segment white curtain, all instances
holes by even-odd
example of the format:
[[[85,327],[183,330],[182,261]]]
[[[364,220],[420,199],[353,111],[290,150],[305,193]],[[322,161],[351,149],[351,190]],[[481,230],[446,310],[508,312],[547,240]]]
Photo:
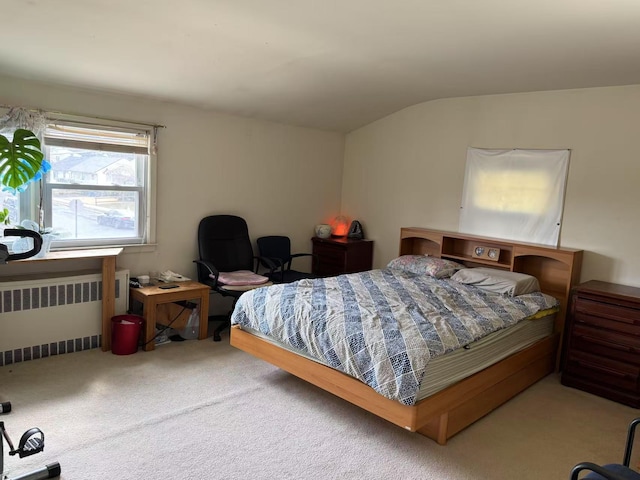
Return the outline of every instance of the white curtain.
[[[570,154],[570,150],[495,150],[468,148],[467,159],[459,225],[459,232],[553,246],[558,246],[562,218],[565,188]]]
[[[0,117],[0,134],[1,134],[12,140],[14,131],[21,128],[32,131],[38,138],[42,142],[44,132],[46,125],[46,118],[44,112],[31,110],[20,107],[12,107],[4,116]]]

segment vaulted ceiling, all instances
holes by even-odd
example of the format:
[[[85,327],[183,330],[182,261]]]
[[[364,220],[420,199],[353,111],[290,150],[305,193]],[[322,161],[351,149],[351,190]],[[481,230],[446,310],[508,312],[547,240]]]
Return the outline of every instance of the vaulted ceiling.
[[[347,132],[406,107],[429,100],[451,97],[605,86],[640,84],[640,0],[259,0],[2,0],[0,10],[3,20],[0,29],[0,73],[16,77],[178,102],[238,115],[303,126]]]

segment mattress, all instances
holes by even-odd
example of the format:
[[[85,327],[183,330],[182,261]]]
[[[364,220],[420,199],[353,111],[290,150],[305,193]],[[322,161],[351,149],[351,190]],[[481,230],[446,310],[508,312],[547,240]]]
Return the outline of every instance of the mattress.
[[[553,333],[555,313],[552,313],[542,317],[522,321],[509,328],[494,332],[464,347],[435,358],[430,361],[423,378],[417,396],[418,401],[427,397],[467,377],[484,369],[518,351],[522,350]],[[282,348],[320,364],[328,365],[298,349],[279,342],[272,338],[254,329],[244,326],[243,330]]]
[[[546,309],[556,308],[558,301],[538,291],[513,297],[487,292],[474,286],[426,275],[419,275],[397,269],[382,269],[318,279],[309,279],[257,289],[245,293],[237,300],[231,320],[232,325],[252,328],[304,352],[333,368],[360,380],[385,397],[409,405],[414,404],[428,364],[433,359],[475,342],[494,332],[508,328]]]

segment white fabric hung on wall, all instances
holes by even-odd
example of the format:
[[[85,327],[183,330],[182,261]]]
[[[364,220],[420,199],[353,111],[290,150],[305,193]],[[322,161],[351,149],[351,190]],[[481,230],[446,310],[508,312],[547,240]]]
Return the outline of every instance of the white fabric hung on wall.
[[[563,211],[566,181],[569,162],[570,150],[536,150],[516,149],[508,150],[468,148],[467,159],[459,223],[459,232],[553,246],[558,246]]]

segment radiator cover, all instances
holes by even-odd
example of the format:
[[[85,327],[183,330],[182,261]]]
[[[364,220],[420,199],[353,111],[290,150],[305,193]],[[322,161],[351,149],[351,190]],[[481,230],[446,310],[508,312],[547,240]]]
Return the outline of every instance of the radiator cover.
[[[0,280],[0,366],[61,354],[101,347],[102,341],[102,278],[100,273],[92,272],[77,272],[72,274],[60,274],[45,278],[23,278],[8,280]],[[116,276],[115,294],[116,298],[115,315],[127,312],[128,306],[129,270],[117,270]]]

